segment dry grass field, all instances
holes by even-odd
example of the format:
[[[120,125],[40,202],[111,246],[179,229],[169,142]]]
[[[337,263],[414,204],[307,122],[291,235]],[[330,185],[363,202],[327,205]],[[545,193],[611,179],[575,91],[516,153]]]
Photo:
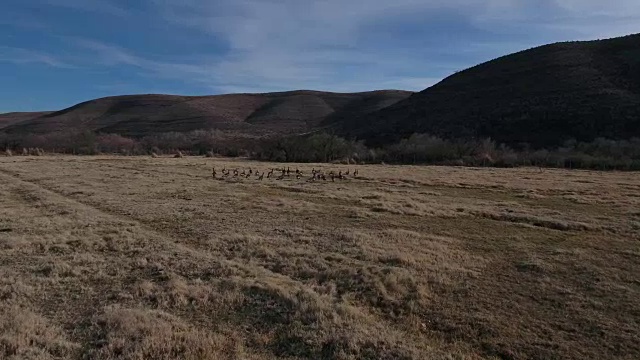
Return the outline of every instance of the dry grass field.
[[[227,159],[184,158],[46,156],[42,157],[0,157],[0,359],[10,359],[438,359],[640,359],[640,174],[556,170],[391,166],[358,166],[360,177],[334,182],[308,182],[304,179],[211,179],[211,167],[266,169],[280,165]],[[313,168],[347,170],[347,165],[297,164],[308,176]]]

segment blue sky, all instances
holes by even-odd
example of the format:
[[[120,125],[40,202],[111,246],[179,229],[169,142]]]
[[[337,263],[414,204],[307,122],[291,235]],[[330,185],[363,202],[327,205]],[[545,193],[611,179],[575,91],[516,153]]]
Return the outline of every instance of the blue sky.
[[[61,109],[82,101],[104,96],[140,93],[165,93],[195,95],[237,92],[258,92],[306,89],[337,91],[362,91],[387,88],[422,90],[454,72],[508,53],[556,41],[606,38],[640,32],[640,1],[633,0],[314,0],[2,0],[0,6],[0,112]]]

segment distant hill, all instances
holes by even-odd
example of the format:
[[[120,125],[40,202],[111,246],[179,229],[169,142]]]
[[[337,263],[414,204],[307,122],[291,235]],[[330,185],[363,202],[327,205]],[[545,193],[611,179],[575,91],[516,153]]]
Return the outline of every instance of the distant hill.
[[[361,115],[378,110],[408,97],[412,93],[405,91],[384,90],[359,93],[336,93],[313,91],[298,91],[258,94],[238,94],[207,96],[139,95],[118,96],[87,101],[57,112],[16,115],[5,114],[0,116],[11,119],[4,128],[0,130],[11,134],[20,133],[41,134],[64,130],[87,130],[106,133],[116,133],[128,136],[142,136],[153,133],[174,131],[183,132],[200,129],[213,129],[236,130],[240,132],[253,134],[276,133],[284,134],[305,132],[317,129],[346,116]]]
[[[12,112],[0,114],[0,132],[3,128],[13,124],[38,117],[49,114],[51,112]]]
[[[199,129],[216,129],[233,130],[245,134],[297,134],[327,129],[350,138],[366,139],[369,145],[378,146],[395,142],[414,133],[427,133],[446,138],[493,138],[496,142],[514,145],[527,143],[535,147],[555,147],[570,139],[590,141],[599,136],[617,140],[640,136],[640,34],[597,41],[558,43],[539,47],[499,58],[457,73],[418,93],[390,90],[355,93],[337,93],[314,91],[298,91],[257,94],[236,94],[209,96],[135,95],[111,97],[88,101],[60,111],[49,113],[13,113],[0,115],[0,132],[11,134],[32,133],[39,134],[72,129],[136,136],[172,131],[184,132]]]
[[[415,132],[429,133],[447,138],[489,137],[499,142],[510,144],[529,143],[535,146],[556,146],[571,138],[588,141],[598,137],[621,139],[640,136],[640,34],[598,41],[559,43],[540,47],[499,58],[458,73],[423,91],[393,105],[342,124],[342,130],[347,134],[368,140],[369,144],[378,145],[396,141]]]

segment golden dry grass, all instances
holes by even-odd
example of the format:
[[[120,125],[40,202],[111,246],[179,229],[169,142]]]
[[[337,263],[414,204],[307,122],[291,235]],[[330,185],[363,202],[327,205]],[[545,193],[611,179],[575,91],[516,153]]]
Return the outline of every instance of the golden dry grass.
[[[555,170],[388,166],[358,166],[360,177],[337,182],[305,182],[312,169],[347,170],[348,165],[288,164],[307,173],[302,179],[211,179],[211,168],[250,168],[263,171],[279,165],[215,158],[38,156],[0,158],[0,358],[15,359],[257,359],[280,358],[373,359],[565,359],[640,358],[640,179],[637,174]]]

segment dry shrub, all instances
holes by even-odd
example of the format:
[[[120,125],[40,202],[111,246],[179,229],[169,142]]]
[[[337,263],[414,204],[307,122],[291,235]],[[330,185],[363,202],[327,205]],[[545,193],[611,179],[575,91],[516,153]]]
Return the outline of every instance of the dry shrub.
[[[43,266],[42,268],[38,269],[38,273],[44,276],[56,278],[74,277],[79,275],[79,270],[73,267],[66,262],[62,261],[55,261],[57,262],[52,262]]]
[[[157,153],[153,152],[151,154],[152,159],[153,158],[158,158],[159,156]]]
[[[18,277],[12,276],[8,276],[8,274],[4,273],[2,278],[0,278],[0,301],[4,302],[5,305],[15,301],[19,302],[32,295],[34,291],[34,288],[28,284],[22,281]]]
[[[215,155],[213,151],[207,151],[205,155],[205,157],[209,158],[213,158]]]
[[[245,286],[244,291],[246,300],[238,311],[250,315],[256,325],[260,324],[270,329],[271,334],[261,338],[262,345],[272,350],[276,358],[345,359],[405,359],[420,358],[411,346],[402,342],[395,331],[381,325],[378,318],[360,310],[355,305],[337,304],[333,301],[336,295],[335,287],[321,294],[316,291],[295,287],[285,281],[280,281],[274,278],[267,282],[256,282]],[[360,331],[364,328],[375,331]],[[316,290],[323,290],[318,286]]]
[[[537,258],[530,258],[523,261],[516,262],[515,266],[516,266],[517,270],[521,272],[538,273],[544,273],[549,270],[549,265]]]
[[[65,339],[64,334],[62,330],[49,324],[48,320],[30,311],[17,306],[7,307],[0,307],[0,358],[5,359],[59,359],[76,358],[79,354],[80,346]]]
[[[23,156],[44,156],[45,153],[43,149],[39,148],[35,147],[37,148],[23,148],[22,153]]]
[[[140,309],[127,309],[115,307],[106,308],[104,313],[97,321],[94,330],[97,338],[103,346],[91,350],[86,354],[88,358],[97,359],[201,359],[242,358],[243,349],[236,336],[225,336],[194,328],[175,316],[159,311]]]
[[[484,210],[480,210],[478,211],[473,211],[470,213],[474,216],[498,221],[502,221],[528,225],[562,231],[583,231],[596,230],[598,227],[594,225],[578,222],[561,220],[538,216],[524,214],[504,213],[500,213]]]
[[[10,149],[6,149],[5,154],[5,156],[9,157],[13,156],[13,154],[11,150]]]
[[[133,287],[132,292],[137,298],[143,299],[149,301],[159,308],[172,308],[188,306],[208,306],[224,298],[212,286],[201,281],[196,281],[190,282],[181,277],[174,274],[168,274],[166,280],[157,284],[144,280],[138,283]]]
[[[174,156],[174,158],[183,158],[184,156],[182,152],[180,151],[178,151]]]

